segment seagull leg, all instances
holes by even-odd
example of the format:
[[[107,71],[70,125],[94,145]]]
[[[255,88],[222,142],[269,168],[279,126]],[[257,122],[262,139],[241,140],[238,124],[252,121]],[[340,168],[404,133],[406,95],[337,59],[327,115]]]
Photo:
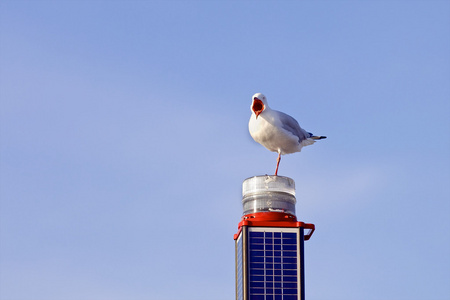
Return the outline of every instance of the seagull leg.
[[[277,176],[277,172],[278,172],[279,165],[281,158],[281,153],[282,152],[278,151],[277,165],[276,167],[275,176]]]

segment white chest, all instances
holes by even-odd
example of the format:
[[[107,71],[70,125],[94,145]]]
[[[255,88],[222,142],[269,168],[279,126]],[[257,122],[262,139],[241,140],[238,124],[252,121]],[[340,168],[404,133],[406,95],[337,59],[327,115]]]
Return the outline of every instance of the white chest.
[[[282,155],[283,154],[291,153],[299,151],[299,147],[300,145],[297,137],[282,128],[274,119],[259,117],[258,116],[257,120],[253,114],[249,122],[249,131],[251,135],[254,140],[262,145],[269,150],[275,152],[281,151]]]

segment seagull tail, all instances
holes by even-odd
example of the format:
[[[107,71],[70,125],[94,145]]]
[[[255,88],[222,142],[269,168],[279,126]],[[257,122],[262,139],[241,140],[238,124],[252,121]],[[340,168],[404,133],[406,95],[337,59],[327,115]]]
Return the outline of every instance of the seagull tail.
[[[311,136],[310,138],[314,140],[319,140],[327,138],[326,136]]]

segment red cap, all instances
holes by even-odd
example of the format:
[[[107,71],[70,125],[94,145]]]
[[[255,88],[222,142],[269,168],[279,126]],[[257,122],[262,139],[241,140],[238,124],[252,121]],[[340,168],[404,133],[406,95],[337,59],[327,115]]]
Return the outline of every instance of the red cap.
[[[316,225],[297,221],[296,215],[278,212],[260,212],[256,213],[248,214],[243,216],[241,221],[238,226],[238,233],[234,235],[234,239],[236,240],[242,230],[242,226],[263,227],[287,227],[289,228],[302,227],[306,229],[311,229],[308,233],[304,235],[304,240],[309,240],[313,233]]]

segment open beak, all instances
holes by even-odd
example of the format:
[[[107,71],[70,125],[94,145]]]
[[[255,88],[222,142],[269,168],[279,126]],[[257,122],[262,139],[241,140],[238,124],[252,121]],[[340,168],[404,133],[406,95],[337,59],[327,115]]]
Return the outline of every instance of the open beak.
[[[253,100],[253,102],[252,109],[256,116],[256,118],[264,111],[265,107],[262,101],[259,99],[255,97]]]

